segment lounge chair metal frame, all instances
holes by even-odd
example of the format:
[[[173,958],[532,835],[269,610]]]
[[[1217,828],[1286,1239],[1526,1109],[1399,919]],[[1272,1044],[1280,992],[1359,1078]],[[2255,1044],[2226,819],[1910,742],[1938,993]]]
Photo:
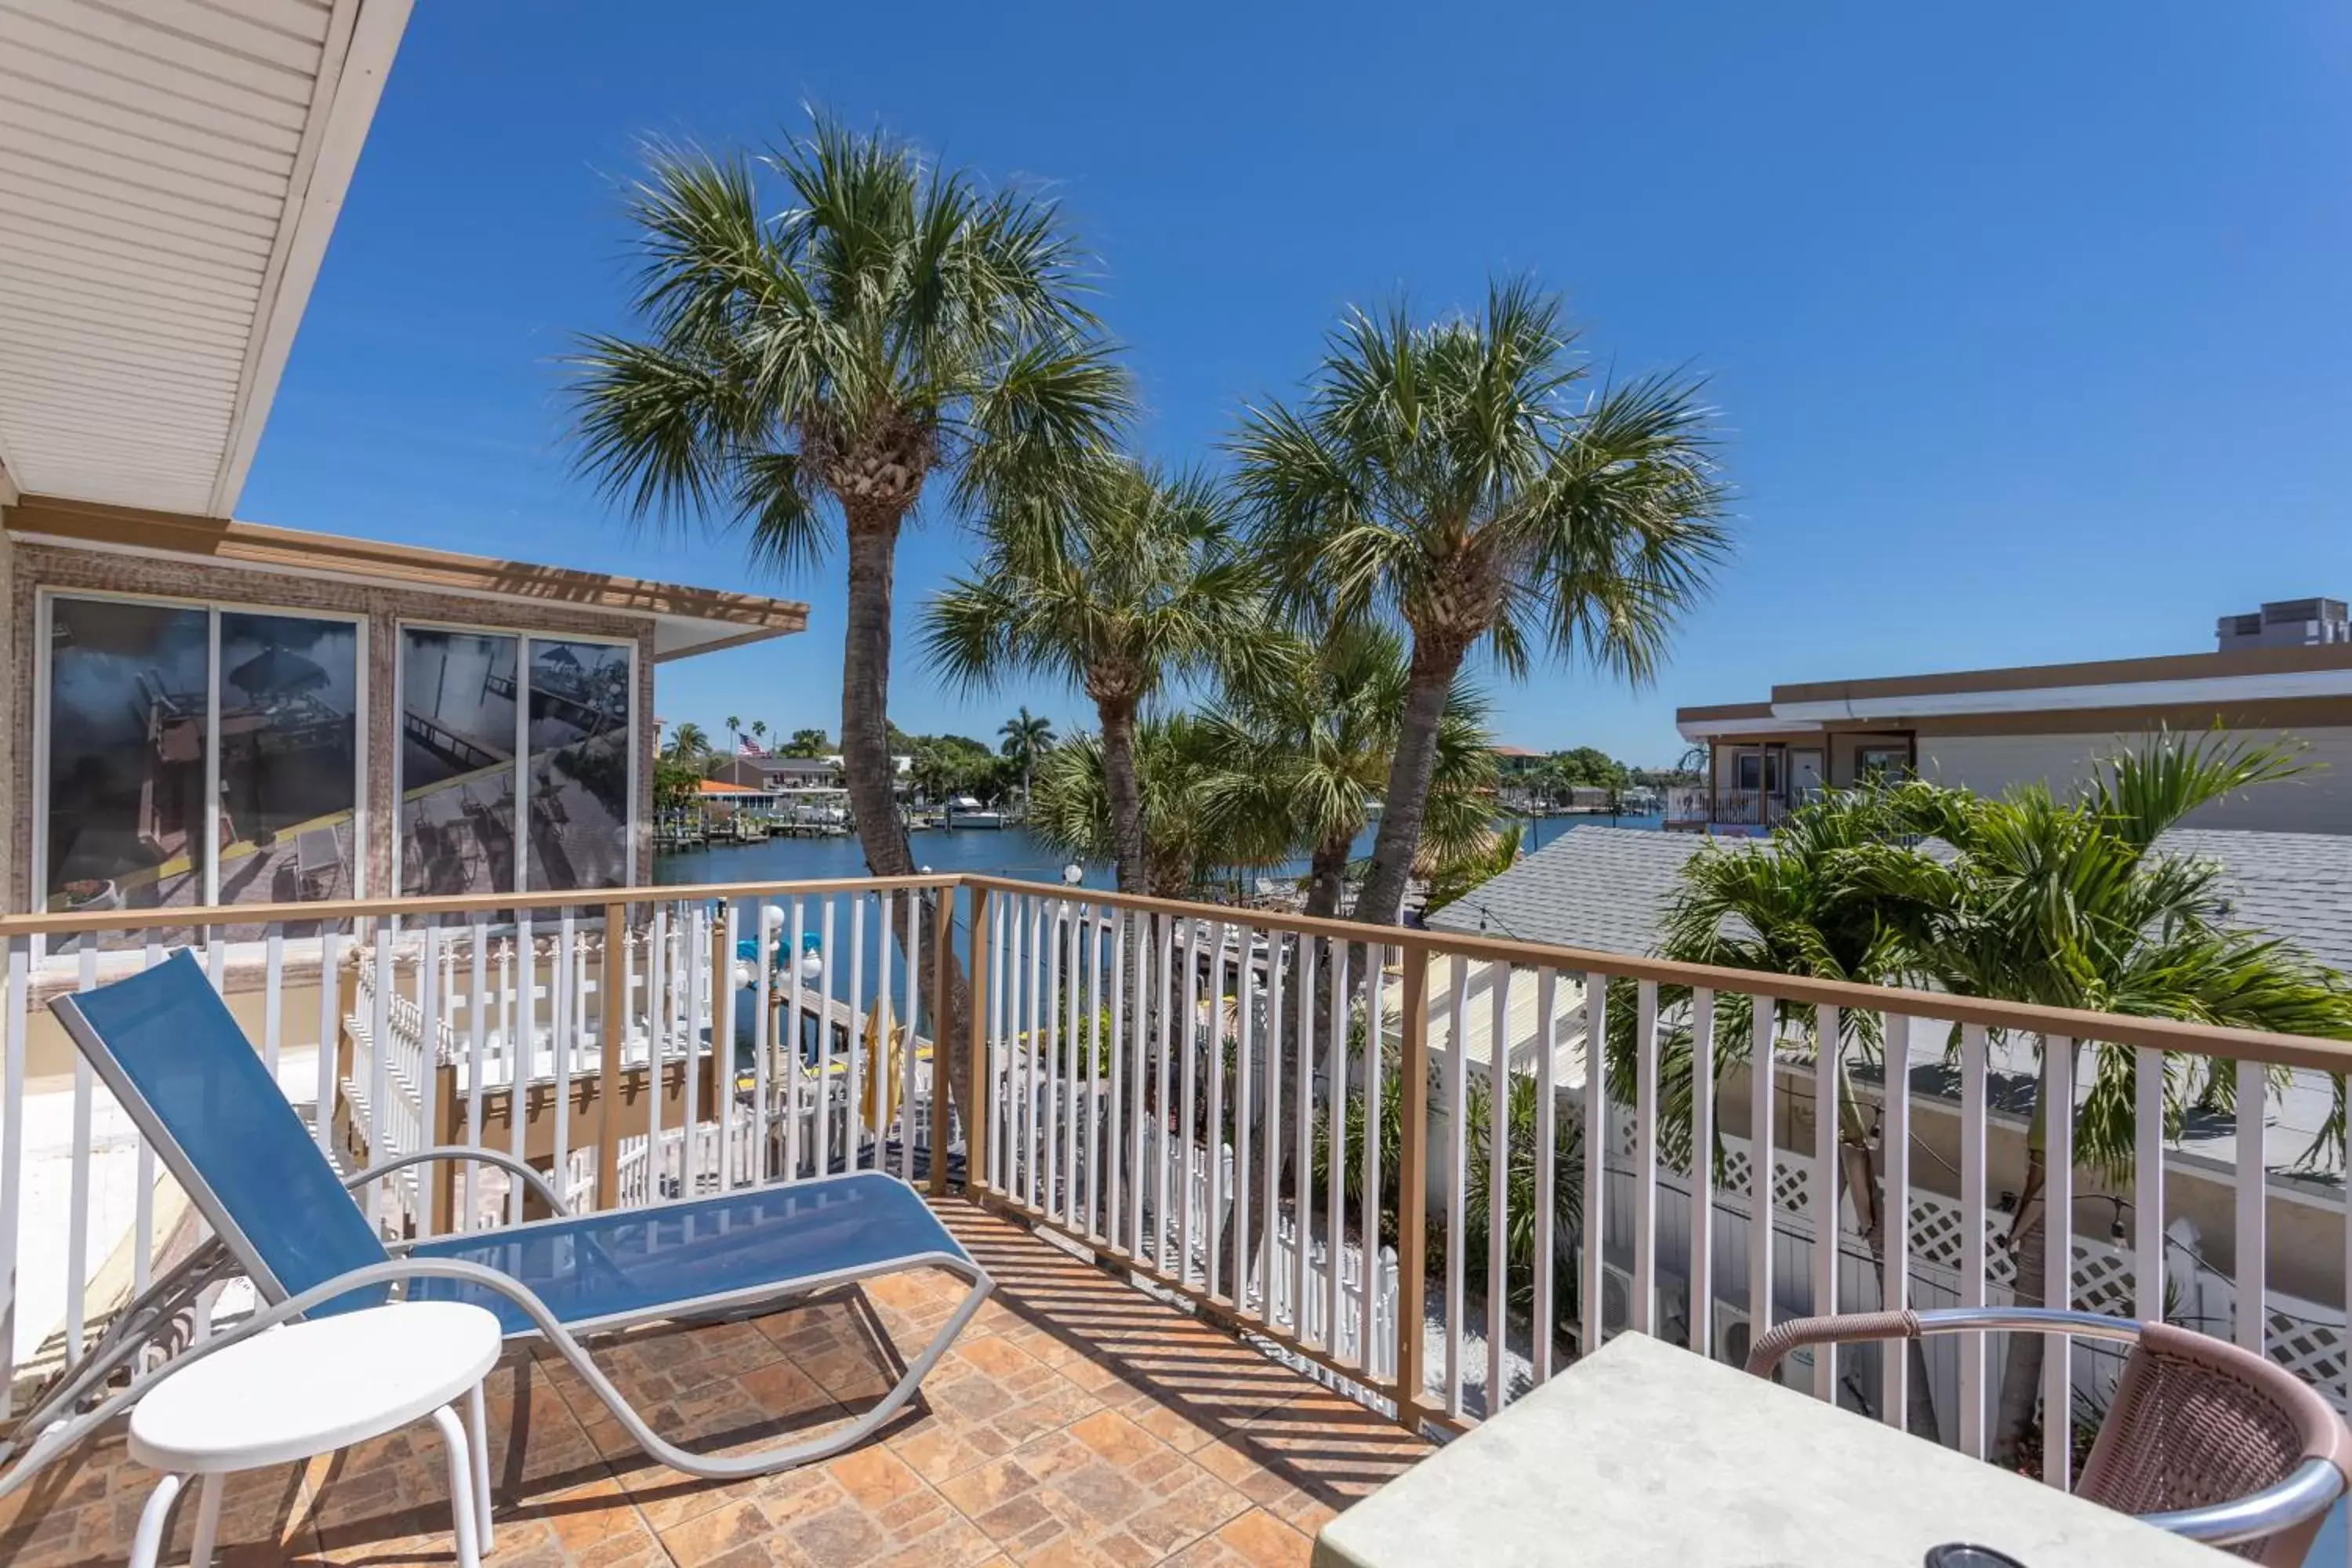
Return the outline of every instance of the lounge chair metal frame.
[[[467,1259],[408,1256],[414,1242],[384,1243],[385,1258],[289,1295],[224,1203],[70,995],[52,1002],[53,1012],[215,1235],[126,1306],[84,1359],[24,1417],[10,1446],[1,1449],[0,1498],[16,1489],[49,1462],[118,1415],[176,1369],[356,1291],[436,1279],[468,1284],[508,1299],[530,1320],[531,1329],[509,1332],[510,1341],[535,1332],[551,1343],[646,1455],[671,1468],[708,1480],[733,1480],[793,1468],[847,1449],[865,1440],[901,1409],[994,1289],[992,1278],[960,1248],[898,1253],[845,1267],[565,1322],[527,1285],[499,1270]],[[596,1365],[580,1338],[657,1321],[695,1321],[815,1295],[869,1279],[922,1268],[940,1268],[970,1282],[963,1299],[885,1396],[850,1423],[817,1436],[730,1455],[699,1454],[672,1444],[652,1429]],[[233,1327],[186,1349],[85,1411],[77,1408],[157,1339],[153,1330],[179,1320],[206,1289],[241,1274],[251,1280],[266,1305]],[[339,1182],[348,1193],[411,1165],[467,1161],[496,1166],[526,1182],[552,1210],[553,1218],[472,1234],[501,1240],[577,1221],[541,1173],[501,1152],[469,1146],[442,1146],[391,1158]],[[894,1178],[872,1171],[775,1184],[774,1191],[818,1193],[830,1184]],[[690,1202],[604,1212],[614,1221],[691,1210]]]

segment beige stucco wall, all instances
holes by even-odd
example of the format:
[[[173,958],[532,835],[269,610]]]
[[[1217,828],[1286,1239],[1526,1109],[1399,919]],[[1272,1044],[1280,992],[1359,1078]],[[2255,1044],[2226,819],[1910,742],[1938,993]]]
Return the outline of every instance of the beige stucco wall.
[[[2042,782],[2063,794],[2090,777],[2098,760],[2148,739],[2106,732],[2016,736],[1939,735],[1922,731],[1917,738],[1919,773],[1929,780],[1993,795],[2018,784]],[[2307,773],[2206,807],[2191,820],[2196,826],[2285,831],[2352,832],[2352,729],[2334,728],[2299,731],[2291,738],[2306,745]],[[2233,731],[2238,737],[2267,742],[2283,739],[2281,731]]]
[[[551,604],[523,606],[479,599],[202,563],[19,542],[6,579],[8,676],[0,698],[0,733],[10,737],[0,791],[0,818],[11,853],[0,865],[9,911],[33,909],[32,858],[35,749],[15,715],[33,712],[37,594],[44,588],[132,594],[362,615],[366,619],[366,891],[373,898],[394,892],[394,764],[398,744],[394,672],[400,623],[414,620],[456,622],[541,635],[580,634],[633,639],[636,644],[635,713],[637,820],[633,824],[635,881],[650,881],[653,854],[648,803],[652,800],[654,624],[650,618]]]

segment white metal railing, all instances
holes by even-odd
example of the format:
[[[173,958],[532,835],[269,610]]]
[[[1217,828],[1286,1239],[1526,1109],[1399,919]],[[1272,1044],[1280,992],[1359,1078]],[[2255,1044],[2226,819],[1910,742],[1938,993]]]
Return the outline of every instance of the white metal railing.
[[[2340,1046],[1549,949],[963,877],[544,896],[528,910],[485,900],[406,900],[265,913],[117,914],[110,943],[51,952],[53,934],[94,929],[68,916],[0,921],[6,991],[0,1002],[0,1390],[79,1355],[103,1317],[192,1240],[192,1224],[122,1117],[48,1020],[43,1000],[192,946],[325,1148],[343,1159],[444,1142],[486,1142],[556,1173],[581,1203],[664,1202],[856,1166],[924,1176],[967,1154],[968,1190],[1024,1214],[1411,1418],[1459,1426],[1517,1397],[1619,1326],[1675,1332],[1705,1353],[1729,1353],[1717,1324],[1737,1310],[1753,1334],[1796,1311],[1923,1298],[1919,1279],[1969,1305],[2016,1289],[1994,1194],[2014,1185],[2015,1131],[1992,1108],[1993,1033],[2013,1051],[2049,1042],[2053,1103],[2077,1104],[2073,1045],[2103,1039],[2131,1053],[2138,1149],[2113,1246],[2052,1246],[2040,1291],[2097,1310],[2166,1314],[2170,1221],[2203,1200],[2166,1156],[2159,1110],[2167,1061],[2237,1061],[2235,1158],[2200,1177],[2225,1195],[2204,1211],[2200,1302],[2169,1310],[2272,1353],[2342,1398],[2344,1205],[2328,1195],[2282,1197],[2262,1130],[2277,1097],[2263,1065],[2339,1072]],[[365,1199],[388,1233],[482,1228],[522,1216],[521,1191],[485,1174],[413,1171]],[[1868,1016],[1893,1037],[1954,1042],[1948,1093],[1885,1092],[1850,1023]],[[1822,1351],[1811,1383],[1902,1422],[1913,1394],[1905,1356]],[[936,1041],[940,975],[921,926],[968,899],[972,1015]],[[1984,1454],[1998,1371],[1964,1341],[1949,1375],[1954,1441]],[[974,1072],[977,1116],[936,1140],[934,1080],[958,1053]],[[1738,1018],[1777,1045],[1778,1071],[1752,1072],[1716,1049],[1716,1026]],[[2050,1118],[2051,1208],[2073,1208],[2072,1117]],[[1664,1108],[1687,1102],[1690,1142],[1747,1159],[1676,1161]],[[2079,1357],[2053,1341],[2043,1387],[2064,1399]],[[1856,1171],[1888,1216],[1874,1238],[1856,1220]],[[1586,1160],[1582,1130],[1615,1123],[1628,1141]],[[1616,1037],[1617,1067],[1588,1072],[1586,1041]],[[2047,1474],[2067,1479],[2066,1445],[2050,1444]],[[1773,1201],[1793,1173],[1802,1204]]]
[[[2269,1247],[2273,1209],[2347,1232],[2342,1199],[2283,1186],[2262,1130],[2281,1100],[2263,1064],[2300,1068],[2295,1095],[2321,1094],[2347,1059],[2337,1045],[1664,963],[1441,933],[1356,928],[1255,911],[1179,906],[979,878],[976,1037],[987,1104],[975,1184],[1167,1290],[1441,1426],[1475,1422],[1623,1327],[1667,1334],[1719,1357],[1796,1312],[2011,1301],[2023,1284],[2049,1301],[2152,1319],[2168,1313],[2167,1222],[2204,1198],[2168,1169],[2158,1094],[2168,1058],[2238,1061],[2236,1159],[2197,1176],[2230,1191],[2226,1215],[2207,1214],[2203,1260],[2194,1310],[2176,1301],[2173,1318],[2262,1349],[2344,1402],[2344,1270]],[[1992,1111],[1990,1058],[1996,1035],[2008,1057],[2047,1049],[2051,1100],[2080,1109],[2074,1058],[2093,1039],[2127,1047],[2141,1110],[2134,1177],[2114,1201],[2128,1239],[2104,1243],[2053,1225],[2042,1277],[2021,1281],[1995,1193],[2017,1187],[2021,1131]],[[1824,1348],[1797,1371],[1814,1390],[1900,1424],[1932,1404],[1958,1447],[1987,1456],[2000,1373],[1980,1340],[1958,1342],[1917,1390],[1906,1355]],[[1874,1065],[1881,1035],[1927,1060],[1952,1043],[1950,1093],[1889,1092]],[[2099,1352],[2051,1342],[2039,1391],[2056,1409],[2101,1388]],[[2065,1215],[2092,1181],[2073,1161],[2074,1116],[2051,1116],[2046,1205]],[[1774,1046],[1777,1071],[1755,1072],[1716,1050],[1717,1028],[1732,1018]],[[1582,1129],[1615,1124],[1626,1143],[1586,1161]],[[2044,1445],[2046,1478],[2071,1482],[2070,1445]],[[1387,1247],[1397,1255],[1393,1292],[1360,1261]],[[1885,1222],[1866,1236],[1854,1197],[1863,1179]],[[1615,1039],[1614,1067],[1588,1072],[1587,1041]],[[1676,1131],[1723,1159],[1672,1158]],[[1759,1130],[1772,1130],[1774,1160],[1752,1158]]]

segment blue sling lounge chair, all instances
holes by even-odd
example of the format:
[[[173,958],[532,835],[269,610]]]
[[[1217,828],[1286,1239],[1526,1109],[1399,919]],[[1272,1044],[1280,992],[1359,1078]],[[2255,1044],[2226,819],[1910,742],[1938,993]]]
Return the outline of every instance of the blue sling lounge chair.
[[[0,1479],[0,1496],[132,1402],[169,1370],[287,1320],[343,1313],[397,1297],[471,1300],[496,1313],[510,1337],[544,1335],[649,1456],[691,1476],[725,1480],[779,1470],[839,1452],[864,1440],[900,1408],[986,1298],[993,1284],[908,1184],[873,1171],[643,1208],[572,1217],[539,1172],[495,1150],[435,1148],[388,1162],[341,1179],[186,951],[140,974],[52,1002],[52,1009],[213,1230],[215,1238],[129,1306],[69,1377],[18,1426],[20,1454]],[[692,1453],[657,1436],[594,1365],[580,1336],[656,1320],[694,1320],[753,1310],[870,1277],[935,1267],[970,1280],[970,1292],[887,1394],[851,1423],[815,1436],[727,1456]],[[350,1194],[395,1169],[441,1160],[490,1163],[530,1184],[558,1217],[387,1248]],[[252,1280],[264,1306],[250,1318],[92,1405],[113,1373],[164,1335],[205,1286],[240,1273]]]

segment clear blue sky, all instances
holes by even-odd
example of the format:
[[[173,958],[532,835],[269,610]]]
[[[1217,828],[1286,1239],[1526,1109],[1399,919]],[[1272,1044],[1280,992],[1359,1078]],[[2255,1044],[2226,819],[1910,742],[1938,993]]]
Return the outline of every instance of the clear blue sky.
[[[2209,647],[2213,616],[2271,598],[2352,591],[2352,9],[2330,3],[2243,5],[1318,5],[803,6],[419,1],[239,510],[250,519],[721,586],[747,584],[728,542],[638,538],[566,471],[553,363],[574,330],[620,326],[626,234],[614,188],[642,133],[756,140],[798,126],[803,100],[888,125],[987,174],[1050,179],[1105,267],[1103,305],[1149,399],[1145,447],[1164,459],[1210,458],[1241,403],[1293,390],[1341,310],[1403,290],[1430,312],[1474,297],[1491,270],[1530,270],[1568,293],[1598,363],[1705,369],[1724,415],[1740,548],[1655,688],[1635,694],[1558,668],[1497,695],[1502,739],[1548,749],[1591,742],[1641,763],[1672,759],[1675,704],[1761,698],[1771,682]],[[837,727],[840,595],[835,574],[754,584],[812,602],[808,635],[663,668],[663,717]],[[952,521],[935,517],[903,547],[893,717],[906,728],[988,733],[1016,701],[1083,724],[1083,700],[1046,688],[965,701],[936,688],[908,647],[924,596],[970,548]]]

